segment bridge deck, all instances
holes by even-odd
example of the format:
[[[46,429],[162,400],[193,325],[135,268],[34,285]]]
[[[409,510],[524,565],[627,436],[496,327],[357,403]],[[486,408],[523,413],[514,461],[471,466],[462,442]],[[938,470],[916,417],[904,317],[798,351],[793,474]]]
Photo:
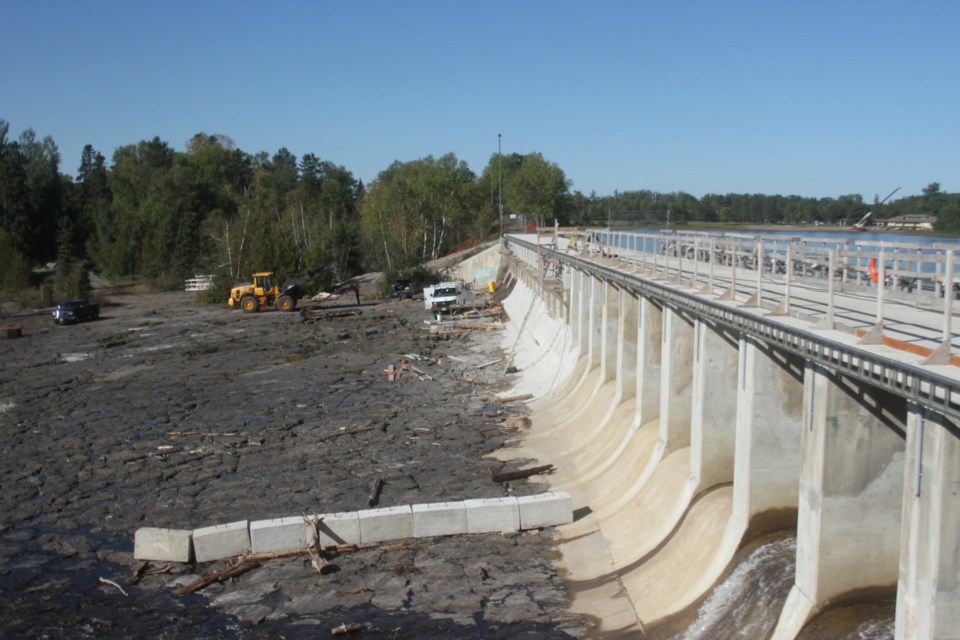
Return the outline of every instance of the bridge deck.
[[[960,335],[952,330],[954,310],[947,316],[944,307],[945,299],[953,308],[952,299],[939,297],[934,289],[901,292],[892,281],[883,288],[859,275],[842,282],[836,270],[832,287],[829,277],[798,277],[773,271],[727,266],[701,251],[686,252],[701,256],[700,260],[665,254],[661,243],[657,252],[623,248],[613,249],[602,243],[579,243],[563,236],[526,234],[507,237],[507,245],[524,249],[526,261],[543,270],[546,278],[559,278],[564,264],[665,299],[700,315],[730,324],[766,339],[780,341],[779,330],[785,331],[781,346],[875,383],[882,377],[885,387],[933,409],[960,416],[960,356]],[[646,241],[631,246],[651,246]],[[754,255],[765,253],[759,247]]]

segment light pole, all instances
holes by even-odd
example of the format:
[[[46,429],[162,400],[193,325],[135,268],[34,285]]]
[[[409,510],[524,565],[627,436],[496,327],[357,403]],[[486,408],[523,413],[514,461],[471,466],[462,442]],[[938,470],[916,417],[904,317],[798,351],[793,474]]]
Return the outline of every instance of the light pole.
[[[498,202],[500,231],[501,238],[503,234],[503,212],[502,189],[502,161],[501,142],[502,134],[498,133]]]

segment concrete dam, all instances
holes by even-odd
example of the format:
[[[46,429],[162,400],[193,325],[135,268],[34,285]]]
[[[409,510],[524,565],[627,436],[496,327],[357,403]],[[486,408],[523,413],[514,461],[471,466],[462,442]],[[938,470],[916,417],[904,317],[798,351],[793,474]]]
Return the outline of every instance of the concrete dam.
[[[941,246],[698,233],[618,233],[607,230],[556,232],[507,236],[500,245],[459,265],[461,279],[485,282],[496,272],[510,319],[503,345],[517,371],[514,392],[532,392],[530,431],[499,456],[554,464],[556,471],[544,481],[573,496],[576,520],[559,528],[559,546],[575,612],[597,618],[600,634],[610,637],[747,637],[784,639],[831,636],[804,635],[829,609],[877,597],[897,603],[887,631],[875,637],[960,639],[960,362],[953,354],[954,248]],[[768,533],[790,529],[790,539],[774,538],[785,567],[780,597],[740,560],[762,540]],[[715,603],[734,582],[763,619],[736,622],[737,634],[723,630],[722,619],[735,615]],[[655,635],[671,625],[683,631],[674,636]]]

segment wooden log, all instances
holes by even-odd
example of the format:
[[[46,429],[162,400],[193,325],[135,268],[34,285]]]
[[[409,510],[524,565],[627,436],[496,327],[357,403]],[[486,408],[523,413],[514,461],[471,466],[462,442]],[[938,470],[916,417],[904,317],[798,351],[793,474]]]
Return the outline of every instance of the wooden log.
[[[500,403],[504,404],[512,402],[528,400],[533,398],[534,394],[530,393],[522,394],[523,395],[510,396],[503,398],[498,399]]]
[[[552,473],[554,469],[552,464],[543,465],[515,471],[496,474],[491,475],[494,482],[503,482],[515,480],[524,479],[534,475],[540,475]]]
[[[372,484],[368,500],[368,506],[373,507],[378,504],[384,483],[383,479],[378,477]]]
[[[325,441],[347,435],[352,435],[363,432],[372,430],[377,427],[373,425],[367,425],[369,426],[364,426],[342,431],[338,431],[332,434],[319,438],[319,441]]]
[[[213,571],[203,574],[199,579],[192,583],[178,588],[173,591],[173,595],[180,596],[195,592],[217,582],[222,582],[230,578],[238,576],[260,566],[260,562],[250,561],[244,561],[219,571]]]
[[[353,634],[362,631],[363,626],[359,623],[351,623],[347,624],[345,623],[331,629],[331,634],[334,636],[340,636]]]

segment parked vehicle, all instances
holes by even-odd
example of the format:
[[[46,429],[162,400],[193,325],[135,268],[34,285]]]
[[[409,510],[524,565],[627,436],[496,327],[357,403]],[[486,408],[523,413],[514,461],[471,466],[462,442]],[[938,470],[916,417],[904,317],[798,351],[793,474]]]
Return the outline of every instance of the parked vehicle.
[[[474,292],[472,288],[465,285],[461,282],[442,282],[434,286],[424,288],[424,305],[426,310],[445,310],[451,307],[462,306],[468,301],[474,299]]]
[[[53,320],[56,324],[77,323],[83,320],[93,320],[99,318],[99,304],[90,302],[85,299],[74,299],[65,302],[56,306],[52,313]]]

